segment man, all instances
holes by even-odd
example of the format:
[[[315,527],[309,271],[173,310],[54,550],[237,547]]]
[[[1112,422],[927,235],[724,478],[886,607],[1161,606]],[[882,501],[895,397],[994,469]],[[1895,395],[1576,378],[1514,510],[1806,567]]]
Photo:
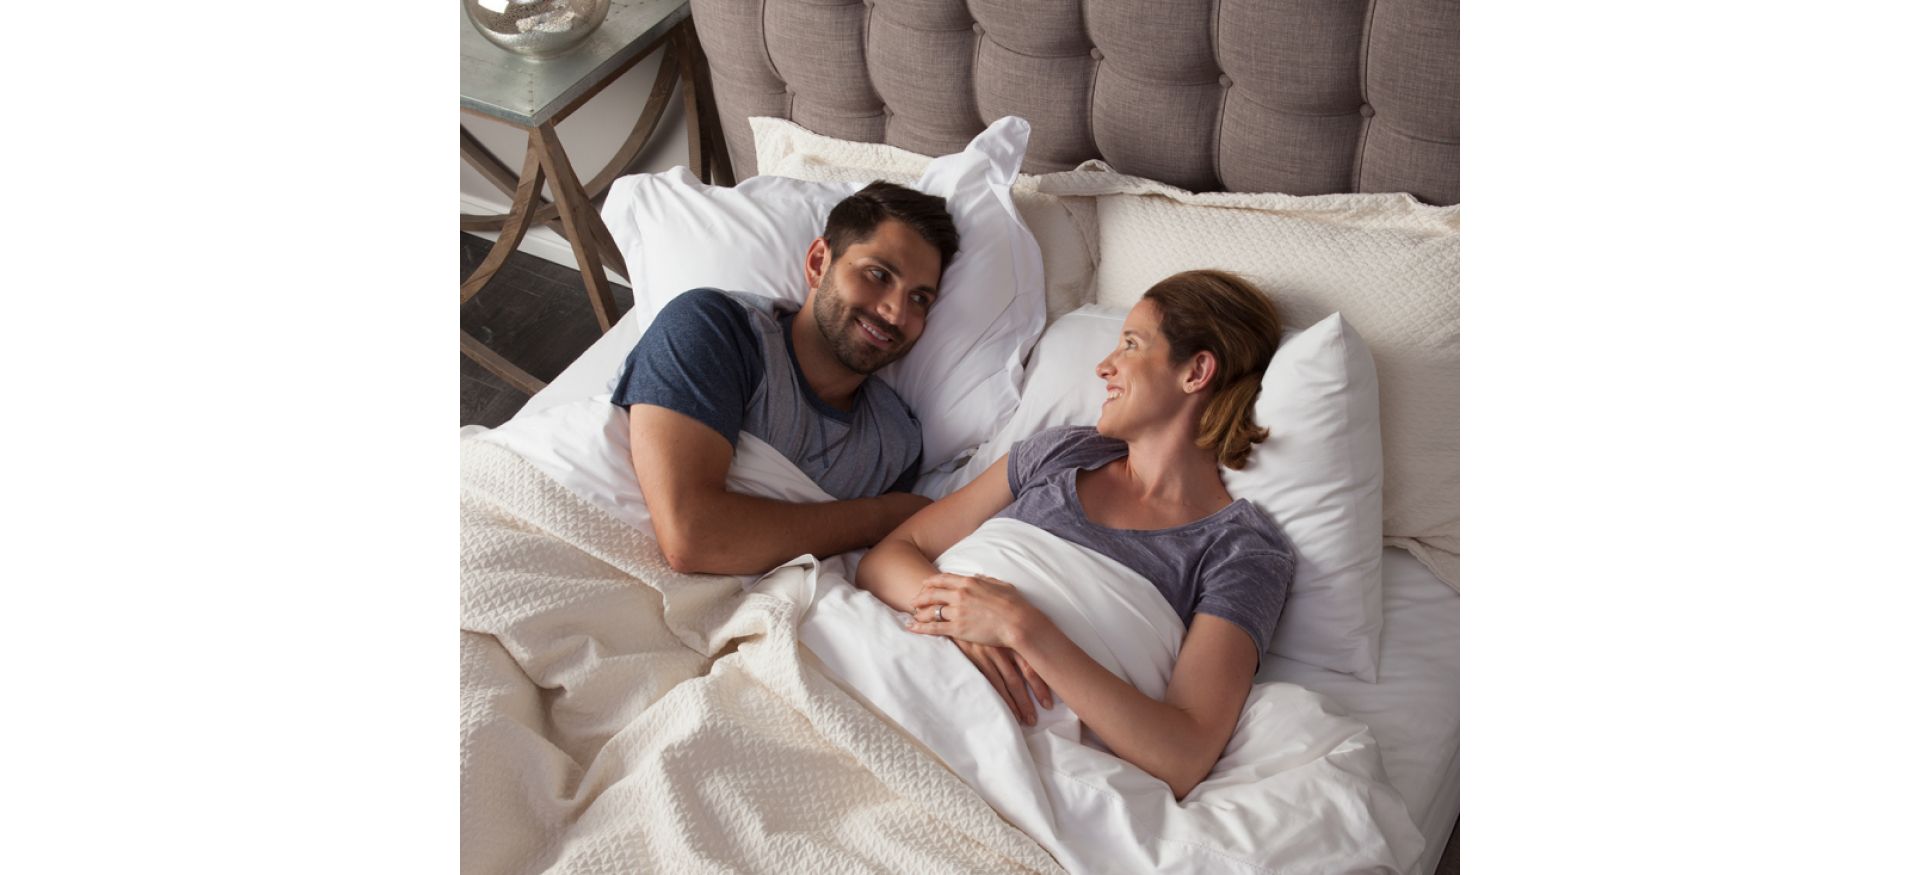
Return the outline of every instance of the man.
[[[664,308],[631,353],[612,400],[630,411],[632,463],[668,564],[680,571],[754,575],[805,552],[823,556],[872,545],[929,501],[909,490],[920,468],[920,425],[896,393],[870,374],[909,352],[922,333],[945,269],[958,249],[958,234],[941,198],[877,181],[838,204],[803,259],[810,294],[798,310],[769,298],[704,289],[684,293]],[[772,445],[837,500],[827,504],[794,504],[727,491],[725,480],[742,430]]]

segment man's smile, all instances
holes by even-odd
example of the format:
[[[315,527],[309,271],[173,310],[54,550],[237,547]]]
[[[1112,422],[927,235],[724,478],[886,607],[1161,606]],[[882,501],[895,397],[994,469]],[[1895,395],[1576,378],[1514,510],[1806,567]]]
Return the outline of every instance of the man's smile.
[[[871,342],[878,346],[891,346],[896,340],[892,330],[863,317],[856,317],[854,321]]]

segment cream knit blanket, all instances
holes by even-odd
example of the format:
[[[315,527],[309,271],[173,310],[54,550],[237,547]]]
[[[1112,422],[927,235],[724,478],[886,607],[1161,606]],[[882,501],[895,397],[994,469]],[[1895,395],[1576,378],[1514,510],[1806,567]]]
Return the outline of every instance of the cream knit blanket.
[[[507,449],[481,440],[462,441],[461,682],[461,866],[466,872],[815,871],[925,872],[1059,871],[1044,851],[1001,819],[961,780],[821,675],[796,641],[797,608],[808,596],[767,585],[745,593],[738,578],[677,574],[667,567],[651,537],[579,499]]]

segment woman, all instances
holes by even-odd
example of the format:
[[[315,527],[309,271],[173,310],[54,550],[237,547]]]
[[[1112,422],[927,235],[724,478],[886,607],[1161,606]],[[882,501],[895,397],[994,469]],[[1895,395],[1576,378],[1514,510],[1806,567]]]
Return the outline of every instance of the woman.
[[[1020,443],[968,486],[916,513],[873,549],[859,566],[857,583],[893,608],[912,613],[911,631],[950,638],[985,675],[1025,725],[1036,721],[1032,696],[1049,709],[1056,694],[1118,755],[1168,784],[1179,799],[1208,775],[1233,732],[1292,577],[1295,558],[1269,516],[1227,493],[1218,466],[1239,469],[1267,431],[1253,423],[1252,411],[1263,374],[1280,340],[1280,321],[1270,302],[1243,281],[1219,271],[1190,271],[1157,283],[1128,314],[1116,349],[1095,368],[1108,390],[1097,426],[1048,429]],[[990,518],[1004,514],[1111,557],[1152,581],[1188,628],[1163,703],[1143,694],[1087,655],[1005,581],[941,573],[931,562]]]

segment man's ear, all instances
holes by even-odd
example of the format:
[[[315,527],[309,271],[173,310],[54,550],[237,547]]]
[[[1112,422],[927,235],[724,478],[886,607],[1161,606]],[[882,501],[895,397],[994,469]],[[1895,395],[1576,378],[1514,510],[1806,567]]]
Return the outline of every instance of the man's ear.
[[[825,237],[818,237],[813,240],[805,254],[803,267],[809,292],[818,287],[831,263],[831,249]]]
[[[1211,351],[1201,350],[1190,360],[1183,375],[1183,391],[1189,394],[1198,393],[1212,382],[1218,371],[1217,359]]]

